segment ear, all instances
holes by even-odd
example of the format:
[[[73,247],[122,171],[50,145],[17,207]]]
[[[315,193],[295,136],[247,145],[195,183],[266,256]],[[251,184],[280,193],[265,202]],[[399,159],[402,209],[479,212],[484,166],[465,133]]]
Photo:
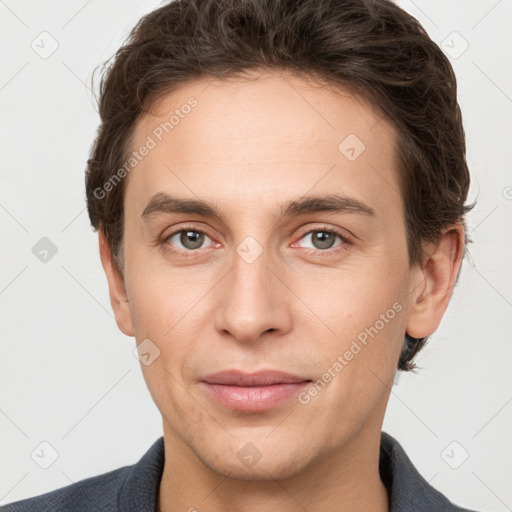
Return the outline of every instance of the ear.
[[[124,282],[124,278],[114,263],[111,249],[107,239],[101,228],[98,230],[99,238],[99,247],[101,262],[107,278],[109,289],[110,300],[118,327],[126,336],[134,337],[131,316],[129,302]]]
[[[411,307],[406,330],[409,335],[415,338],[429,337],[439,326],[449,303],[460,269],[464,253],[464,229],[460,221],[444,229],[440,238],[435,244],[431,243],[424,246],[426,256],[422,266],[418,266],[419,277],[416,281],[415,287],[411,292],[414,297]]]

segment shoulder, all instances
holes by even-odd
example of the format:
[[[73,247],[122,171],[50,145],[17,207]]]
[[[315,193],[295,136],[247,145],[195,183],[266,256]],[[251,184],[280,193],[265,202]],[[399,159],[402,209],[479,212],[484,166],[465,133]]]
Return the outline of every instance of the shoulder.
[[[418,512],[477,512],[459,506],[453,503],[445,496],[429,484],[417,470],[398,441],[383,431],[381,435],[380,458],[380,464],[379,468],[382,480],[388,489],[390,497],[390,512],[407,512],[411,510]]]
[[[26,499],[1,507],[1,512],[36,512],[51,511],[60,512],[69,511],[84,512],[92,510],[117,510],[117,501],[120,488],[132,466],[127,466],[96,476],[88,478],[50,492]]]
[[[59,489],[34,497],[19,501],[0,507],[0,512],[88,512],[95,510],[106,512],[139,512],[154,511],[156,504],[156,499],[164,464],[165,454],[163,437],[160,437],[149,449],[136,464],[122,467],[100,475],[88,478]]]

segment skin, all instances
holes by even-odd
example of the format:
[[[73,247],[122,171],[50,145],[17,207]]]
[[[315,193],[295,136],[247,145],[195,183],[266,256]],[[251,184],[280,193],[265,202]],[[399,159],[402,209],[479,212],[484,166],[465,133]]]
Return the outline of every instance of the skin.
[[[119,329],[139,343],[149,338],[161,352],[149,366],[141,365],[149,390],[162,415],[165,444],[165,465],[158,498],[159,510],[315,512],[338,511],[388,511],[388,493],[379,476],[378,463],[381,427],[405,333],[418,338],[431,335],[438,327],[449,302],[463,254],[463,227],[458,223],[445,229],[436,244],[425,245],[425,264],[409,267],[403,206],[396,172],[395,129],[365,101],[347,91],[318,86],[298,77],[275,72],[258,75],[255,80],[196,81],[163,97],[136,125],[131,148],[139,148],[156,127],[193,95],[199,104],[128,174],[125,193],[124,276],[116,269],[105,237],[99,233],[101,259],[108,279],[111,302]],[[294,398],[266,412],[246,413],[225,408],[207,396],[198,384],[203,376],[232,367],[249,373],[261,369],[279,369],[317,381],[364,329],[370,327],[398,301],[402,308],[307,405]],[[356,213],[314,213],[281,219],[278,215],[280,203],[306,195],[321,195],[335,192],[356,198],[375,209],[375,216]],[[157,192],[214,201],[225,217],[224,221],[195,214],[141,216],[150,198]],[[348,134],[355,134],[367,147],[355,161],[349,161],[337,148]],[[352,244],[345,243],[335,235],[331,248],[315,245],[314,231],[333,229],[353,235]],[[202,247],[192,250],[178,236],[164,238],[184,227],[206,232]],[[258,242],[263,252],[249,264],[235,249],[250,235]],[[236,453],[250,441],[262,456],[252,467],[242,463]],[[187,256],[172,251],[189,251]]]

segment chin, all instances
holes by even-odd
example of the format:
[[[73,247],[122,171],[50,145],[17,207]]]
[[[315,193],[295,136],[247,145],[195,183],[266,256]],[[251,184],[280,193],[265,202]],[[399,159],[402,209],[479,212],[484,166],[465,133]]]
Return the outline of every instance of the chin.
[[[204,465],[221,476],[243,481],[269,481],[286,479],[298,475],[314,464],[314,457],[305,452],[303,444],[298,443],[292,448],[280,447],[281,453],[277,453],[272,447],[260,450],[254,446],[258,443],[257,439],[254,444],[249,441],[243,443],[241,448],[235,447],[229,452],[219,458],[219,453],[226,450],[217,450],[207,454],[195,452]]]

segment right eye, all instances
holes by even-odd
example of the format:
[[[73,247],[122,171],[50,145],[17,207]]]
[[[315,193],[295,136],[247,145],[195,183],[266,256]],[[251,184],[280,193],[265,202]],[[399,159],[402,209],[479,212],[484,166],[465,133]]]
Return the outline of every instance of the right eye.
[[[183,253],[188,252],[193,252],[196,250],[201,248],[206,238],[211,239],[206,233],[200,230],[189,228],[183,228],[172,233],[165,238],[164,243],[174,248]],[[181,247],[178,245],[181,244]]]

